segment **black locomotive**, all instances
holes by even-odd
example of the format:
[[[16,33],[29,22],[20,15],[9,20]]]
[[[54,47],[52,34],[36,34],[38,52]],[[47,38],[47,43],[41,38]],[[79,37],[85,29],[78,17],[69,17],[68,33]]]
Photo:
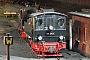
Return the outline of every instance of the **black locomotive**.
[[[27,39],[27,40],[29,39],[30,44],[34,52],[36,52],[38,56],[62,56],[62,54],[59,54],[58,51],[64,49],[66,49],[66,15],[58,12],[36,12],[38,13],[34,13],[30,14],[30,17],[28,21],[27,22],[29,23],[25,23],[25,27],[23,31],[22,28],[19,28],[19,32],[21,33],[21,37]],[[45,53],[50,53],[48,54]]]

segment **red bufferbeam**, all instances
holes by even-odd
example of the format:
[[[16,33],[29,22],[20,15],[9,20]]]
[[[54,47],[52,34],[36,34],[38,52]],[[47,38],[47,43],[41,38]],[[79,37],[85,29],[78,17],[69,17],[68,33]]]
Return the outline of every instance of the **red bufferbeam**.
[[[32,49],[37,55],[38,56],[63,56],[63,55],[58,53],[59,49],[60,50],[66,49],[66,42],[46,42],[34,43],[31,41],[30,40],[30,44],[32,48]]]

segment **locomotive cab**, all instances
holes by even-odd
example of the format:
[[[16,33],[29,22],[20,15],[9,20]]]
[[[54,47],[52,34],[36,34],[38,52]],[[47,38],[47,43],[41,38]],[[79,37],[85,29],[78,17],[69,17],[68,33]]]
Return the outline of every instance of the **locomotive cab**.
[[[31,22],[32,26],[32,40],[34,41],[38,41],[36,42],[40,41],[51,42],[57,42],[62,41],[63,42],[67,40],[65,39],[66,33],[66,15],[60,13],[54,12],[46,12],[42,13],[35,13],[31,14],[31,20],[32,24]]]

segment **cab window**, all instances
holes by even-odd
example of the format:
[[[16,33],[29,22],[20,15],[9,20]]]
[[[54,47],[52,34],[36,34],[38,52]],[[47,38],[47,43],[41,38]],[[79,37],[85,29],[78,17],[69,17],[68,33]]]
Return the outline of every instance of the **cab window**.
[[[64,19],[58,19],[58,26],[61,27],[64,25]]]

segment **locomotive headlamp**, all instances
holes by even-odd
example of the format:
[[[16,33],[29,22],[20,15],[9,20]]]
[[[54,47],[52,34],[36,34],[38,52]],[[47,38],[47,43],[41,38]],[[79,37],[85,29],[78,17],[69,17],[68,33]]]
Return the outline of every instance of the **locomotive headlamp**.
[[[38,39],[41,40],[42,40],[42,36],[39,36]]]
[[[49,26],[49,29],[52,30],[53,30],[53,26]]]
[[[58,37],[62,40],[64,37],[65,36],[60,36]]]

